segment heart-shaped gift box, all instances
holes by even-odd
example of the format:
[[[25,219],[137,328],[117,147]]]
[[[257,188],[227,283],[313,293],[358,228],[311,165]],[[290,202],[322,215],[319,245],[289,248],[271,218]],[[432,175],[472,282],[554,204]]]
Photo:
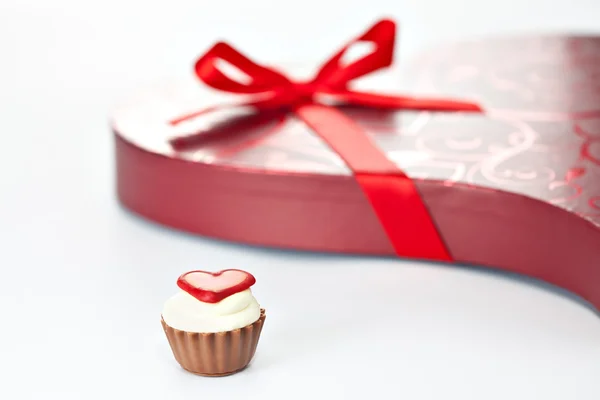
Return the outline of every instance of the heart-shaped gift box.
[[[293,94],[305,103],[288,105],[288,98],[280,95],[279,103],[247,112],[227,105],[256,100],[247,89],[219,92],[193,80],[164,83],[143,90],[117,109],[112,121],[116,139],[118,194],[121,202],[134,212],[159,223],[201,235],[250,244],[304,250],[408,257],[491,267],[531,276],[570,290],[600,308],[600,37],[504,37],[456,44],[427,53],[403,70],[392,69],[357,82],[367,88],[385,88],[386,93],[414,93],[416,97],[401,98],[405,106],[374,107],[364,95],[358,100],[344,92],[344,104],[333,107],[309,94],[311,86],[295,84]],[[196,72],[222,89],[225,75],[216,76],[204,63],[216,48],[225,51],[219,54],[242,70],[249,64],[229,46],[220,43],[198,62]],[[425,94],[474,101],[419,100]],[[264,81],[257,79],[249,85],[270,85],[268,72]],[[317,134],[325,121],[330,137]],[[358,40],[372,41],[373,28]]]

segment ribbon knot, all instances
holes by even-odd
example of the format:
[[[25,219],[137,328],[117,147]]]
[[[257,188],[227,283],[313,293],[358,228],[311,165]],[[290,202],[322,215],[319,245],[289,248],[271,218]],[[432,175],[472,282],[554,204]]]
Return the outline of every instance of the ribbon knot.
[[[294,106],[309,103],[315,102],[315,98],[317,94],[319,89],[319,85],[312,81],[307,82],[301,82],[293,83],[290,92],[291,97],[289,101],[290,105]]]

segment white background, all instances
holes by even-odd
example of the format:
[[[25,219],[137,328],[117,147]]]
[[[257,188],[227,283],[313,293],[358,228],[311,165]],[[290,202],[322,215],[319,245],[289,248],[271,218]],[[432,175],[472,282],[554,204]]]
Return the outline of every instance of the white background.
[[[111,106],[133,88],[156,79],[188,72],[194,58],[218,38],[227,38],[261,61],[317,62],[383,14],[401,21],[400,61],[429,46],[453,39],[507,32],[600,32],[600,2],[593,0],[480,1],[476,0],[390,0],[300,1],[254,0],[134,1],[0,0],[0,130],[1,134],[0,183],[0,399],[14,399],[248,399],[486,399],[597,400],[600,396],[600,315],[557,290],[501,274],[418,263],[265,250],[201,239],[164,229],[131,216],[115,203],[112,140],[107,121]],[[256,358],[248,371],[223,379],[200,378],[183,372],[174,361],[158,320],[163,302],[176,291],[175,278],[187,269],[215,269],[243,267],[258,276],[254,292],[269,314]]]

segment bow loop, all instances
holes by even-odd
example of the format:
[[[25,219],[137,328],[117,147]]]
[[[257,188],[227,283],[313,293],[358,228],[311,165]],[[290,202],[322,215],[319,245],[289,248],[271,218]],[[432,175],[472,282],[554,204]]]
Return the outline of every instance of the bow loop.
[[[378,22],[362,35],[351,41],[340,50],[329,60],[323,65],[316,76],[315,81],[323,83],[330,88],[335,89],[346,89],[347,83],[352,80],[371,73],[377,70],[388,67],[392,64],[395,41],[396,29],[396,24],[390,20],[385,19]],[[374,51],[344,66],[342,64],[343,58],[353,46],[361,42],[369,42],[375,46]]]
[[[197,77],[209,86],[222,91],[243,94],[255,94],[277,90],[277,88],[291,85],[291,81],[282,74],[272,69],[259,65],[228,44],[220,41],[204,54],[195,64],[195,70]],[[237,81],[224,74],[219,67],[219,63],[223,61],[238,69],[245,74],[251,81],[247,83]]]

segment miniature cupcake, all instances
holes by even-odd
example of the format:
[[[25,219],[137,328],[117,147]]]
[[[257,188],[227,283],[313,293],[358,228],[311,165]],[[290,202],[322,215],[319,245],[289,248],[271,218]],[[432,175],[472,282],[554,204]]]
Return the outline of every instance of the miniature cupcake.
[[[266,315],[252,294],[250,288],[256,281],[253,275],[241,270],[230,269],[214,273],[202,271],[191,271],[180,276],[177,283],[181,291],[166,302],[162,314],[162,324],[175,358],[182,368],[196,374],[206,376],[223,376],[235,373],[245,368],[254,356]]]

